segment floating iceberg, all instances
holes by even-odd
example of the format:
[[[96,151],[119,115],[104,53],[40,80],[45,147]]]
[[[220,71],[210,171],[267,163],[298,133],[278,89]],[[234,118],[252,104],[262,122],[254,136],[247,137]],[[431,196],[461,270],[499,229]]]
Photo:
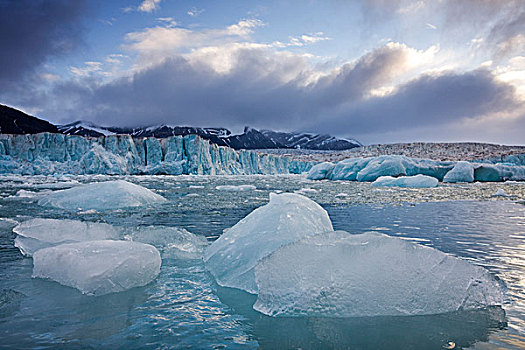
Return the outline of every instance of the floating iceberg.
[[[316,203],[301,195],[288,193],[276,194],[272,193],[268,204],[258,208],[225,232],[206,250],[204,258],[207,267],[221,286],[237,288],[252,293],[257,293],[257,287],[255,283],[253,268],[259,261],[283,245],[290,243],[312,234],[332,230],[332,224],[326,211]]]
[[[146,243],[154,246],[162,253],[162,258],[191,259],[201,259],[203,254],[204,248],[208,246],[208,242],[205,237],[196,235],[182,228],[169,227],[163,226],[142,226],[131,230],[127,230],[126,238],[136,242]]]
[[[252,185],[219,185],[221,186],[216,186],[217,191],[218,190],[227,191],[251,191],[256,190],[256,186]]]
[[[464,182],[474,182],[474,167],[471,163],[464,161],[460,161],[455,164],[454,168],[449,171],[444,177],[443,182],[453,183]]]
[[[56,191],[42,197],[37,203],[43,206],[48,205],[62,209],[76,210],[80,209],[85,210],[93,209],[97,210],[114,209],[129,207],[134,207],[159,203],[166,202],[166,199],[146,188],[123,180],[105,182],[91,183],[64,190]]]
[[[372,186],[381,187],[399,187],[422,188],[429,188],[438,186],[439,181],[433,177],[419,174],[421,175],[407,176],[403,176],[395,178],[390,176],[382,176],[375,180],[372,184]]]
[[[493,196],[498,197],[507,197],[510,195],[506,194],[506,193],[503,189],[499,188],[493,195]]]
[[[63,285],[73,287],[85,294],[94,295],[101,295],[116,292],[120,292],[134,287],[143,286],[154,280],[160,272],[161,260],[158,250],[153,246],[136,242],[124,241],[100,240],[67,244],[41,249],[35,252],[33,256],[33,277],[51,279]]]
[[[111,225],[103,223],[95,223],[72,220],[45,219],[37,218],[23,222],[12,229],[18,235],[15,239],[15,245],[25,256],[32,256],[37,250],[66,243],[111,239],[119,239],[120,231]]]
[[[435,249],[374,232],[352,235],[342,231],[322,233],[282,247],[261,261],[255,268],[255,276],[258,288],[258,298],[253,308],[270,316],[315,316],[348,317],[391,315],[395,316],[436,314],[459,310],[475,309],[493,305],[501,305],[503,301],[503,291],[500,282],[483,268],[443,253]]]

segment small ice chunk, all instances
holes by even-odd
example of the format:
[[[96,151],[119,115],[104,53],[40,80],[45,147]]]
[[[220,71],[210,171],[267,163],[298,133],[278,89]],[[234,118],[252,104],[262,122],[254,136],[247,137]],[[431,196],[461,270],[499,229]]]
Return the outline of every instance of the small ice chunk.
[[[216,186],[217,191],[218,190],[227,191],[252,191],[256,189],[256,186],[252,185],[219,185],[221,186]]]
[[[40,249],[33,256],[33,277],[51,279],[63,285],[73,287],[88,295],[100,295],[127,290],[134,287],[143,286],[154,280],[160,272],[161,260],[158,250],[153,246],[137,242],[123,241],[101,240],[58,245],[58,246]]]
[[[201,259],[203,254],[204,248],[208,246],[208,242],[205,237],[196,235],[182,228],[162,226],[142,226],[128,231],[127,237],[133,241],[145,243],[155,246],[161,253],[163,258],[188,259]]]
[[[278,194],[270,193],[270,203],[256,209],[224,233],[206,250],[204,258],[207,267],[216,279],[219,285],[241,289],[251,293],[257,293],[257,287],[255,283],[253,268],[260,260],[283,245],[290,243],[312,234],[332,230],[332,224],[326,211],[315,202],[301,195],[289,193]]]
[[[318,192],[318,190],[310,188],[302,188],[293,192],[304,195],[309,194],[319,193]]]
[[[69,189],[52,192],[39,200],[38,204],[44,206],[48,205],[62,209],[77,210],[80,208],[84,210],[94,209],[96,210],[115,209],[129,207],[134,207],[165,202],[165,198],[144,187],[122,180],[92,183],[77,186]]]
[[[375,180],[371,185],[377,187],[396,187],[419,188],[429,188],[438,186],[439,180],[433,177],[419,174],[414,176],[402,176],[397,178],[389,176],[382,176]]]
[[[466,161],[458,161],[455,165],[451,170],[447,172],[442,182],[454,183],[463,182],[474,182],[474,166],[470,163]]]
[[[110,239],[119,239],[120,231],[111,225],[103,223],[95,223],[63,219],[65,220],[36,218],[24,222],[16,226],[13,230],[18,236],[15,239],[15,246],[26,256],[32,256],[37,250],[66,243]]]
[[[255,276],[258,288],[258,297],[253,309],[272,316],[322,316],[333,317],[394,316],[436,314],[465,309],[474,309],[503,304],[503,288],[500,282],[485,269],[432,248],[375,232],[351,235],[343,231],[322,233],[282,247],[261,261],[255,268]]]
[[[503,189],[499,188],[493,195],[494,196],[504,197],[508,197],[508,193],[507,195],[506,193]]]

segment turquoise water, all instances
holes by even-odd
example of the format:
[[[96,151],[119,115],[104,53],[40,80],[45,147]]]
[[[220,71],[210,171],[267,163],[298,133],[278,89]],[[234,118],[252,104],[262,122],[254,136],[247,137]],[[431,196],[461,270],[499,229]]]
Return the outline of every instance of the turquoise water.
[[[155,207],[90,213],[78,213],[40,207],[35,201],[35,194],[69,186],[71,181],[108,180],[107,176],[70,178],[34,177],[5,177],[0,179],[0,246],[0,348],[152,348],[295,348],[415,349],[472,348],[478,349],[525,348],[525,204],[525,183],[442,186],[436,189],[373,189],[368,184],[336,182],[309,182],[298,176],[197,177],[126,177],[126,179],[154,190],[168,198],[170,202]],[[71,288],[49,281],[31,278],[33,260],[23,257],[13,245],[12,220],[19,221],[34,217],[65,218],[105,222],[120,226],[159,225],[183,227],[194,233],[206,236],[211,241],[255,208],[267,202],[270,191],[300,191],[317,201],[328,211],[335,228],[354,233],[375,230],[430,246],[485,267],[504,281],[508,289],[504,307],[431,316],[335,319],[329,318],[271,318],[255,312],[251,307],[256,298],[243,292],[218,286],[199,260],[163,260],[160,276],[149,285],[124,292],[97,297],[86,296]],[[257,191],[237,192],[218,191],[216,185],[254,184]],[[504,198],[491,196],[500,187],[510,196]]]

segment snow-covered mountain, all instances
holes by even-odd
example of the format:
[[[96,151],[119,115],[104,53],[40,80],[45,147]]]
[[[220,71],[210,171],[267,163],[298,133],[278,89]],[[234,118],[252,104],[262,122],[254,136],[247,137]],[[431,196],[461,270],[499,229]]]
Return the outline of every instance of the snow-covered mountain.
[[[98,126],[90,122],[86,121],[78,121],[73,123],[62,125],[58,125],[57,127],[60,132],[69,135],[75,135],[95,137],[105,136],[117,134],[111,131],[106,128]]]
[[[326,134],[301,133],[285,132],[277,132],[269,130],[261,130],[261,133],[269,139],[276,143],[284,146],[284,148],[308,149],[315,150],[343,150],[350,149],[362,146],[359,142],[353,139],[346,139],[334,137]]]

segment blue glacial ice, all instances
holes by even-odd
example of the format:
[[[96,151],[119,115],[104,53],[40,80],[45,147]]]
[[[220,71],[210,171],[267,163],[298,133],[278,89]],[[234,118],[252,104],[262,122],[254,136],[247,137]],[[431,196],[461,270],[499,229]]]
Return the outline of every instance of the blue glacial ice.
[[[493,305],[501,305],[503,301],[503,287],[499,281],[483,268],[443,253],[438,250],[375,232],[352,235],[342,231],[320,233],[281,247],[260,261],[255,268],[255,277],[258,288],[258,297],[253,309],[271,316],[327,316],[331,317],[396,316],[423,315],[482,308]]]
[[[171,175],[190,174],[202,175],[275,174],[301,173],[309,170],[312,162],[298,161],[290,158],[264,154],[245,150],[237,151],[228,147],[220,147],[195,135],[177,136],[162,139],[150,138],[133,138],[128,135],[112,135],[96,138],[47,133],[30,135],[14,135],[0,134],[0,173],[32,175],[39,174],[107,174],[114,175],[137,174],[167,174]]]
[[[454,166],[444,177],[443,182],[455,183],[462,182],[473,182],[475,177],[474,176],[474,167],[471,163],[464,161],[458,161]]]
[[[418,188],[430,188],[438,186],[439,181],[435,178],[430,176],[418,174],[413,176],[401,176],[396,178],[389,176],[382,176],[375,180],[371,185],[377,187],[395,187]]]
[[[38,250],[33,254],[33,277],[53,280],[63,285],[73,287],[88,295],[101,295],[124,291],[134,287],[143,286],[154,280],[160,272],[161,258],[157,249],[150,245],[128,241],[99,240],[65,244]]]
[[[35,218],[28,220],[17,225],[13,230],[17,235],[15,239],[15,246],[26,256],[32,256],[37,250],[62,244],[85,241],[113,239],[118,239],[121,234],[120,230],[111,225],[103,223],[96,223],[73,220],[67,220]]]
[[[297,194],[285,193],[283,194],[271,194],[269,203],[256,209],[232,227],[225,231],[205,252],[204,260],[208,269],[214,276],[219,285],[241,289],[251,293],[257,293],[253,269],[258,262],[281,246],[316,233],[333,230],[331,222],[326,211],[312,200]]]
[[[397,155],[387,155],[378,157],[358,158],[348,158],[336,163],[321,163],[313,166],[307,174],[307,178],[313,180],[322,180],[322,179],[372,182],[383,176],[399,177],[403,176],[426,175],[445,182],[500,181],[511,180],[525,180],[525,166],[521,165],[462,161],[458,162],[411,158]]]
[[[38,200],[38,204],[44,206],[51,206],[62,209],[75,210],[107,210],[156,204],[166,202],[165,198],[144,187],[122,180],[99,182],[84,184],[68,189],[52,192],[43,196]]]

